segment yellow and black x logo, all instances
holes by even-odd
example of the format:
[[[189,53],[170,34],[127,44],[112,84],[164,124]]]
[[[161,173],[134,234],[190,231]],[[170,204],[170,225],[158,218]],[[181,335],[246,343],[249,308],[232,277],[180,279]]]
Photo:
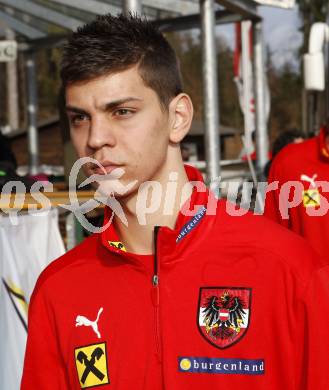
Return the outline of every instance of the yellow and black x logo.
[[[75,350],[75,359],[78,375],[79,381],[82,389],[107,384],[109,383],[109,379],[107,365],[107,358],[106,343],[100,343],[77,348]]]
[[[320,206],[320,197],[318,189],[311,189],[303,191],[303,203],[304,207],[313,207]]]
[[[116,248],[121,250],[125,252],[126,252],[126,249],[123,243],[122,242],[108,241],[109,245]]]

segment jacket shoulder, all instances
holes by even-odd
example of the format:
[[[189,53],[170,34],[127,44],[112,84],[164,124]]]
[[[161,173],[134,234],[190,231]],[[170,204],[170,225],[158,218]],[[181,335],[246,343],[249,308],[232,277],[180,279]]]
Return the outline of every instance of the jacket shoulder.
[[[264,261],[273,261],[278,263],[283,263],[291,270],[302,277],[307,279],[312,272],[317,269],[327,265],[326,261],[319,256],[305,239],[281,225],[262,215],[257,215],[248,211],[244,215],[238,216],[230,215],[226,207],[229,202],[221,200],[220,205],[221,210],[216,219],[217,228],[226,238],[230,245],[240,246],[246,252],[252,254],[263,254]]]
[[[96,249],[98,240],[98,234],[93,234],[78,245],[50,263],[41,273],[38,278],[36,285],[33,292],[34,296],[46,282],[55,275],[65,272],[65,270],[73,265],[83,257],[87,256],[85,255],[91,256],[96,253]]]

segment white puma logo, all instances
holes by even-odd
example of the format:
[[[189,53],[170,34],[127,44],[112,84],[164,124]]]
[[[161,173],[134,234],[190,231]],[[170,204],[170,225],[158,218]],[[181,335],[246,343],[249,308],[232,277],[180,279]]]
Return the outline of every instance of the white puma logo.
[[[317,186],[315,182],[315,178],[316,179],[318,175],[316,174],[313,175],[311,179],[308,175],[302,174],[300,178],[301,180],[309,182],[315,189]]]
[[[103,308],[101,307],[98,312],[97,317],[95,321],[92,321],[87,318],[84,316],[78,315],[76,318],[76,323],[75,325],[76,327],[84,325],[85,326],[91,326],[93,330],[96,334],[98,338],[101,338],[101,335],[98,329],[98,324],[99,317],[103,310]]]

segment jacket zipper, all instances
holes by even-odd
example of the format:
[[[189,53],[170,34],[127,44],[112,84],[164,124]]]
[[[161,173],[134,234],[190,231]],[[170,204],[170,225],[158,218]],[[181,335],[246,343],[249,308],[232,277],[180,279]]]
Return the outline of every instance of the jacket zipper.
[[[156,353],[160,361],[161,359],[161,350],[160,331],[159,300],[159,266],[158,262],[157,243],[158,234],[160,227],[155,225],[154,230],[154,265],[152,281],[153,290],[152,292],[155,317],[155,335]]]

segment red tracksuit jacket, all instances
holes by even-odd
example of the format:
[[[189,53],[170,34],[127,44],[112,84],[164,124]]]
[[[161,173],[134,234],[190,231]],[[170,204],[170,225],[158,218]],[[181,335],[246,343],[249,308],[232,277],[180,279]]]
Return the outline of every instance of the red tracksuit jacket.
[[[300,144],[292,144],[287,146],[275,157],[270,170],[268,182],[271,183],[277,181],[279,185],[277,190],[268,192],[266,196],[265,209],[265,215],[270,218],[304,237],[319,254],[329,263],[328,247],[329,237],[329,151],[325,142],[325,129],[322,129],[319,136],[310,139]],[[300,183],[302,187],[286,196],[280,195],[281,188],[289,181],[295,181]],[[287,209],[287,200],[291,201],[294,197],[298,205]],[[288,210],[288,218],[283,218],[282,211],[284,209]]]
[[[207,203],[207,194],[194,191],[191,206],[200,205],[195,217],[178,216],[175,230],[163,226],[156,231],[156,256],[140,256],[127,253],[111,228],[100,234],[95,234],[49,266],[39,278],[29,307],[29,332],[21,390],[73,390],[83,388],[96,388],[122,390],[190,390],[194,389],[295,390],[329,390],[328,362],[329,280],[328,266],[322,264],[303,239],[265,218],[250,214],[234,218],[227,213],[227,202],[219,201],[216,215],[206,215],[204,207]],[[193,169],[187,168],[190,180],[200,180],[199,174]]]

